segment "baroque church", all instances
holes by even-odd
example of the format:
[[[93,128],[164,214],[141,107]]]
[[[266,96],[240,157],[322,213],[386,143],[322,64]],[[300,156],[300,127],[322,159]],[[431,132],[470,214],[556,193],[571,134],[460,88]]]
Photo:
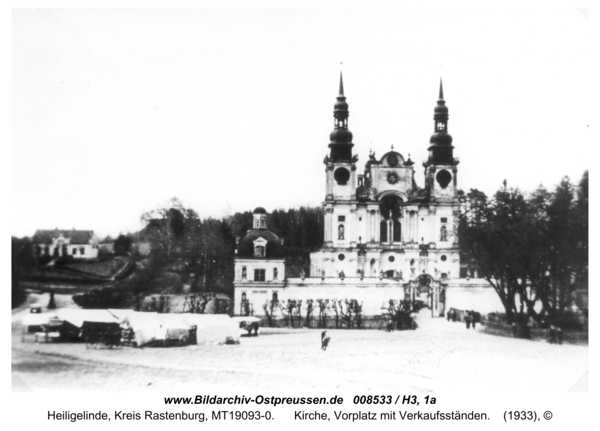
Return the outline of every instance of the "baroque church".
[[[254,226],[239,243],[235,263],[235,314],[264,315],[263,307],[271,301],[321,299],[355,299],[362,303],[364,316],[380,315],[390,300],[420,299],[426,302],[435,316],[444,316],[446,288],[459,282],[459,248],[455,233],[459,208],[457,181],[458,160],[453,153],[452,137],[448,132],[448,112],[440,80],[439,96],[434,112],[434,132],[429,141],[428,158],[424,163],[424,188],[417,185],[414,162],[393,149],[378,159],[371,152],[362,172],[357,168],[358,156],[353,154],[353,136],[349,128],[349,107],[344,94],[343,79],[340,74],[339,94],[334,106],[334,130],[330,133],[329,153],[326,158],[324,241],[322,249],[311,254],[309,276],[303,272],[299,278],[285,278],[285,259],[281,252],[281,240],[267,227],[267,212],[261,207],[254,210]]]

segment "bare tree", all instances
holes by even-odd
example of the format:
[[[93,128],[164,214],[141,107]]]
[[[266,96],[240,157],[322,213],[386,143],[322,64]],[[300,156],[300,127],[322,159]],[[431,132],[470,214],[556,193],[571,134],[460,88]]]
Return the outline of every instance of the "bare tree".
[[[305,322],[304,326],[308,328],[309,326],[310,328],[310,318],[313,311],[313,305],[314,301],[311,299],[310,299],[306,301],[306,313]]]
[[[319,328],[326,328],[327,311],[330,307],[329,304],[329,300],[317,299],[316,301],[318,305],[319,311]]]

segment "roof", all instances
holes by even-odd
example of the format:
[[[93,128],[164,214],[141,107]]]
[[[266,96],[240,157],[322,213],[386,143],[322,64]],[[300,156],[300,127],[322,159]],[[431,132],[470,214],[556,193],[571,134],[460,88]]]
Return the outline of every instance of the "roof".
[[[266,256],[258,259],[282,258],[283,256],[281,241],[279,237],[274,233],[266,229],[253,229],[255,230],[250,230],[240,242],[238,246],[238,251],[237,256],[241,258],[254,258],[254,243],[257,239],[262,238],[267,241],[266,250]]]
[[[74,230],[76,229],[68,230],[55,229],[53,230],[37,230],[31,240],[36,243],[50,244],[55,239],[62,235],[65,239],[69,239],[71,244],[89,244],[94,236],[94,230]]]
[[[266,210],[262,207],[257,207],[253,212],[253,214],[267,214]]]
[[[65,308],[56,310],[56,314],[60,320],[66,321],[77,327],[82,327],[84,322],[118,323],[118,319],[108,311],[104,309],[86,309]]]

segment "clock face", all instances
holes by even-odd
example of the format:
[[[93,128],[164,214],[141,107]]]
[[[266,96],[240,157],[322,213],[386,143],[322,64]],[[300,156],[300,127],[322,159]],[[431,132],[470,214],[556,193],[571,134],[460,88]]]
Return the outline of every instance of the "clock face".
[[[399,180],[400,179],[397,173],[393,172],[389,172],[391,173],[388,173],[387,178],[388,183],[392,184],[396,184]]]

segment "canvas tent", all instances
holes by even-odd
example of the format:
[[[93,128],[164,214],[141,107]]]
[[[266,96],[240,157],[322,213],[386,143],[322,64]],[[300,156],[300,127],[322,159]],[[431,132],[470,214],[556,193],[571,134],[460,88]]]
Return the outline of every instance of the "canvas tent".
[[[197,343],[207,345],[214,344],[235,343],[239,343],[239,332],[238,323],[227,315],[221,314],[182,314],[186,323],[197,327],[196,335]]]
[[[48,312],[46,313],[41,313],[37,314],[35,313],[25,314],[21,321],[22,325],[25,329],[29,327],[37,327],[49,324],[51,320],[59,320],[57,313],[53,312]]]
[[[165,330],[165,339],[164,337],[165,344],[187,344],[190,340],[190,330],[192,325],[188,324],[185,320],[184,315],[180,314],[157,314],[162,326]]]
[[[52,333],[56,335],[62,326],[62,322],[54,312],[49,312],[45,313],[32,313],[26,314],[21,318],[22,328],[22,336],[21,340],[25,342],[25,337],[27,333],[36,333],[36,342],[38,339],[38,335],[45,334],[48,338],[50,333]],[[55,336],[51,338],[56,338]]]
[[[46,331],[56,331],[60,332],[61,338],[79,338],[85,325],[92,324],[98,326],[114,327],[118,325],[119,320],[113,315],[106,310],[82,309],[71,309],[63,308],[51,312],[36,314],[34,313],[23,316],[22,323],[25,332],[31,328],[38,330],[42,327],[46,327]]]
[[[64,322],[60,331],[63,338],[79,338],[87,340],[91,333],[110,333],[114,334],[119,332],[119,320],[105,309],[77,309],[65,308],[57,310],[58,318]]]
[[[156,342],[161,342],[165,339],[166,333],[166,328],[163,328],[158,313],[152,312],[136,312],[134,311],[127,314],[125,318],[121,321],[121,326],[130,326],[134,332],[134,339],[138,346],[141,346]]]
[[[119,322],[121,322],[128,316],[132,313],[136,312],[135,311],[131,309],[108,309],[109,313],[116,317]]]
[[[81,328],[84,322],[103,323],[118,323],[118,319],[107,310],[103,309],[66,309],[59,309],[56,313],[60,319],[76,327]]]

